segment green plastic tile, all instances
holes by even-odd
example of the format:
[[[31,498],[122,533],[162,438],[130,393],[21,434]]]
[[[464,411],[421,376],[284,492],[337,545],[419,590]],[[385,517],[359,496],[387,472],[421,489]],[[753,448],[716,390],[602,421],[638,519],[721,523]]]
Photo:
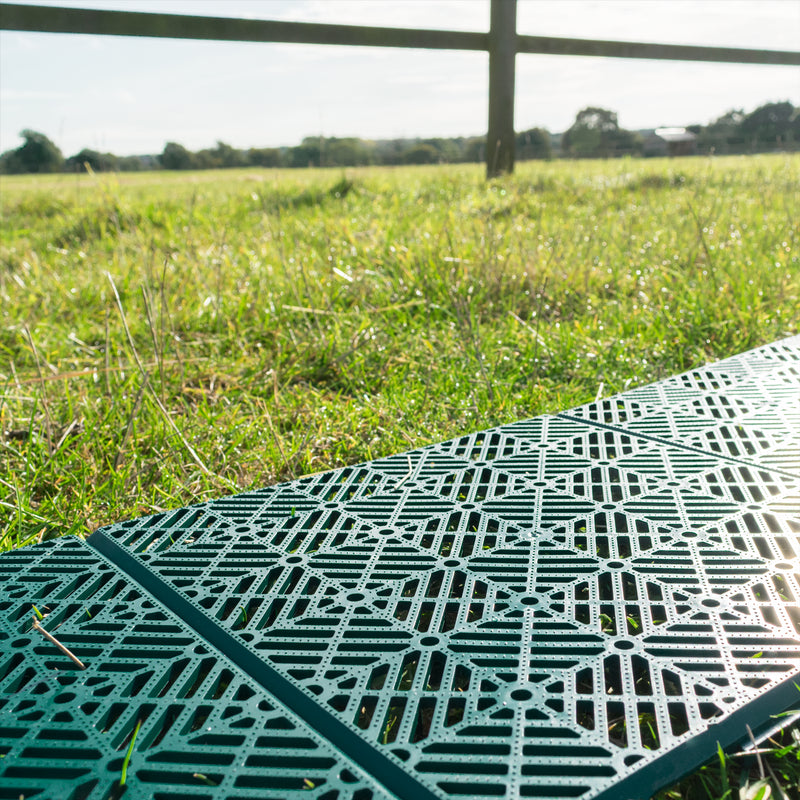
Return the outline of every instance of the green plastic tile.
[[[63,800],[126,798],[294,798],[388,800],[390,796],[379,784],[232,663],[91,548],[73,536],[3,555],[0,567],[0,797]],[[44,617],[41,623],[86,666],[82,670],[32,626],[35,607]],[[131,736],[141,721],[128,767],[124,795],[118,785]]]
[[[800,476],[791,443],[800,440],[800,338],[795,338],[559,415],[522,421],[380,460],[101,529],[87,543],[162,613],[178,617],[193,642],[220,654],[259,697],[269,697],[280,715],[308,731],[335,763],[325,775],[321,796],[364,798],[384,792],[402,798],[646,798],[726,747],[773,727],[772,715],[796,705],[800,655]],[[238,797],[236,781],[230,789],[197,786],[210,797]],[[251,739],[239,746],[240,758],[261,764]],[[43,555],[27,551],[31,571]],[[345,785],[343,768],[362,782]],[[265,722],[254,710],[254,727]]]

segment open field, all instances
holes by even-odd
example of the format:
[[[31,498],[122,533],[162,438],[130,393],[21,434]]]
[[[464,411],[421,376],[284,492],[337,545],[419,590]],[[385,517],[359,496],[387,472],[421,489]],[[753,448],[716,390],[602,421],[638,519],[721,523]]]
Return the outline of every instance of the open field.
[[[68,533],[83,535],[105,524],[388,454],[537,414],[557,411],[800,332],[800,155],[737,158],[523,164],[514,177],[486,184],[479,166],[291,172],[257,171],[6,177],[0,183],[0,316],[0,551]],[[664,797],[721,797],[738,771],[709,768]],[[773,764],[796,789],[800,772],[798,743],[786,732],[786,753]]]

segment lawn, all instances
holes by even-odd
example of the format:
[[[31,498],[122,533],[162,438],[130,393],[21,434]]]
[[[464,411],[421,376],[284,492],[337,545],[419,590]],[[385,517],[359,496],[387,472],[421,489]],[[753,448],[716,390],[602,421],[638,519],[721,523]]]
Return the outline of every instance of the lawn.
[[[102,525],[365,460],[606,396],[800,331],[800,156],[775,155],[754,157],[523,163],[515,176],[486,184],[479,166],[291,171],[247,170],[217,172],[3,177],[1,181],[0,325],[0,552],[64,534],[87,534]],[[667,797],[721,797],[737,766],[700,772]],[[788,752],[772,763],[797,788],[798,746],[791,731],[783,734]]]

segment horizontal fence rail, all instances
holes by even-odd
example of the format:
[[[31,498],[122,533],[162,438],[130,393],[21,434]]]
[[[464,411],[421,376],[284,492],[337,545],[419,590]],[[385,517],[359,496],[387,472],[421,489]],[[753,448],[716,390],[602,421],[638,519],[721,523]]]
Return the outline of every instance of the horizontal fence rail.
[[[487,145],[487,175],[514,171],[514,136],[513,125],[515,57],[516,53],[794,66],[800,66],[800,52],[585,39],[523,35],[516,33],[516,0],[491,0],[491,25],[488,33],[462,31],[377,27],[232,18],[11,4],[0,4],[0,30],[243,42],[282,43],[432,49],[488,52],[490,65],[489,130]]]
[[[460,31],[377,27],[135,12],[10,4],[0,4],[0,29],[35,32],[133,36],[182,39],[387,47],[473,51],[489,51],[489,36],[485,33]],[[800,52],[665,44],[524,35],[517,34],[517,53],[539,54],[781,65],[800,65]]]
[[[517,53],[642,59],[754,64],[771,65],[800,65],[800,52],[670,44],[643,43],[609,40],[592,40],[524,35],[517,35]]]
[[[487,33],[375,27],[185,15],[3,4],[0,8],[2,19],[0,25],[3,29],[36,32],[108,35],[203,40],[273,43],[291,43],[483,51],[488,49]]]

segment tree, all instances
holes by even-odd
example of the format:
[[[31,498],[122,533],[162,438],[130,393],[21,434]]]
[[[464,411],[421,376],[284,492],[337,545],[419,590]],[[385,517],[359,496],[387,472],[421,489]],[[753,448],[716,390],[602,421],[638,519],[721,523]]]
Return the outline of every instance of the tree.
[[[438,137],[423,140],[421,145],[426,145],[431,147],[437,152],[436,163],[456,163],[462,161],[462,148],[458,139],[447,139]]]
[[[373,156],[370,146],[365,141],[355,138],[330,138],[325,140],[322,155],[323,165],[328,166],[354,166],[367,165],[373,162]]]
[[[787,148],[792,149],[800,144],[800,109],[796,109],[789,101],[777,103],[768,103],[756,109],[741,120],[739,128],[745,140],[749,142],[751,150],[759,150],[781,148]]]
[[[464,161],[482,163],[485,161],[485,137],[471,137],[466,139],[465,138],[462,157]]]
[[[402,153],[419,140],[399,139],[392,139],[390,140],[378,140],[376,143],[376,159],[378,164],[395,165],[401,163],[402,159]]]
[[[193,154],[181,145],[173,142],[168,142],[159,160],[162,168],[168,170],[183,170],[195,168],[195,160]]]
[[[117,165],[117,169],[122,172],[129,171],[138,171],[156,168],[150,163],[149,159],[155,159],[151,156],[124,156],[118,158]]]
[[[564,134],[562,141],[562,148],[567,154],[577,157],[607,157],[633,154],[641,150],[641,140],[637,134],[619,127],[617,113],[598,107],[588,107],[578,113],[574,123]]]
[[[68,158],[65,163],[66,169],[73,172],[81,172],[85,170],[87,166],[94,172],[100,172],[115,171],[119,169],[119,161],[118,157],[110,153],[102,153],[89,149],[84,148],[78,153]]]
[[[247,166],[247,157],[244,152],[228,144],[221,141],[217,141],[217,145],[211,152],[215,161],[217,166],[221,168],[233,168]]]
[[[21,132],[20,136],[24,139],[24,143],[15,150],[7,151],[0,156],[0,172],[8,174],[31,173],[46,173],[60,171],[64,164],[64,158],[62,152],[48,137],[41,133],[27,129]]]
[[[735,109],[727,112],[704,128],[698,138],[698,150],[721,154],[745,152],[746,148],[745,138],[741,130],[741,125],[745,117],[744,111]]]
[[[9,150],[0,154],[0,174],[17,174],[23,171],[21,165],[16,157],[16,150]]]
[[[290,148],[289,152],[290,166],[300,168],[319,166],[321,162],[320,142],[319,137],[306,137],[299,146]]]
[[[278,167],[281,163],[281,154],[279,148],[250,148],[247,152],[247,161],[249,166],[268,167]]]
[[[191,154],[192,160],[192,169],[224,169],[248,166],[247,153],[221,141],[217,141],[216,147],[203,149]]]
[[[402,163],[409,164],[431,164],[438,163],[440,159],[439,151],[432,145],[427,143],[420,143],[402,153],[401,158]]]
[[[552,156],[551,138],[549,132],[541,128],[533,128],[516,134],[515,141],[516,159],[520,161],[534,159],[550,159]]]

